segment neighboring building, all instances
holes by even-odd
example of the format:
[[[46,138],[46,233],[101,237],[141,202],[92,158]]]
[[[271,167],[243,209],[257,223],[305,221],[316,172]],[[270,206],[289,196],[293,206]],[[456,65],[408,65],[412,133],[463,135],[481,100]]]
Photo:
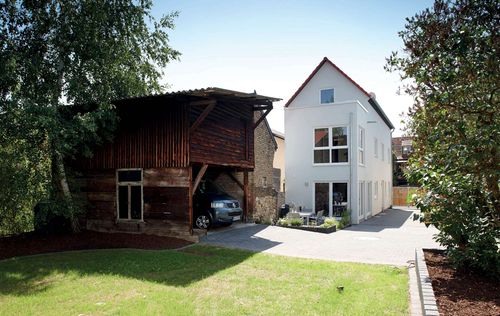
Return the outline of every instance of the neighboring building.
[[[285,192],[285,136],[283,133],[273,130],[272,132],[274,136],[275,141],[277,145],[277,149],[274,156],[273,165],[274,168],[279,170],[279,177],[275,180],[277,183],[277,187],[279,192]]]
[[[274,161],[273,161],[275,185],[278,190],[277,206],[279,207],[285,203],[285,193],[284,195],[285,189],[285,138],[284,134],[277,131],[273,131],[274,138],[277,145],[277,149],[274,156]]]
[[[396,158],[394,162],[393,171],[394,185],[397,186],[408,185],[408,181],[404,176],[404,170],[406,167],[409,157],[413,150],[412,143],[412,137],[393,137],[392,140],[393,154]]]
[[[214,178],[224,173],[230,175],[241,171],[243,181],[234,181],[233,186],[243,193],[242,201],[244,220],[250,216],[252,201],[249,175],[254,169],[256,159],[254,149],[254,131],[265,118],[254,120],[255,112],[268,114],[277,99],[250,93],[245,93],[217,88],[208,88],[126,99],[114,102],[120,119],[114,140],[95,149],[92,158],[79,158],[71,164],[81,175],[81,190],[89,203],[85,221],[86,229],[102,231],[122,231],[174,236],[193,240],[193,195],[202,179]]]
[[[323,210],[330,216],[340,216],[346,209],[351,209],[351,221],[355,224],[391,206],[392,192],[391,133],[394,127],[377,102],[374,94],[369,94],[334,64],[326,56],[285,105],[286,183],[286,201],[306,209]]]

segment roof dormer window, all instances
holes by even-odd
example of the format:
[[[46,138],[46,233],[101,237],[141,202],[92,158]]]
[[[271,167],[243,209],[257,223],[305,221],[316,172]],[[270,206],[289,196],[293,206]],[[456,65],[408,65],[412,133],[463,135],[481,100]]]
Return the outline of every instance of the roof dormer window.
[[[320,92],[320,103],[323,104],[329,104],[334,103],[334,90],[333,88],[329,88],[327,89],[321,89]]]

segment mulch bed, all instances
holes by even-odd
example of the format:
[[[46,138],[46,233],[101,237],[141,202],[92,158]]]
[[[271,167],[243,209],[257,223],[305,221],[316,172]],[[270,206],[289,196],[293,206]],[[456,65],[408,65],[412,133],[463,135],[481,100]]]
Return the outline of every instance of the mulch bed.
[[[28,233],[16,236],[0,238],[0,260],[13,257],[38,254],[52,252],[57,252],[73,250],[98,249],[123,248],[148,249],[177,249],[192,244],[191,242],[175,238],[150,235],[140,234],[112,233],[107,233],[88,231],[84,231],[76,234],[52,235],[39,235],[32,233]]]
[[[500,282],[491,279],[471,272],[463,271],[457,271],[450,266],[443,251],[433,250],[424,250],[424,254],[438,305],[439,312],[443,315],[474,315],[478,316],[487,315],[492,315],[496,316],[500,315]]]

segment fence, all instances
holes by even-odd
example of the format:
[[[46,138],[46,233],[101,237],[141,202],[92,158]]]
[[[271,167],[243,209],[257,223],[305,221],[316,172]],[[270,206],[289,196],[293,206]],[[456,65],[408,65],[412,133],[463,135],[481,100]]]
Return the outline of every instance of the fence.
[[[392,190],[393,190],[392,194],[393,198],[392,205],[407,206],[414,205],[413,200],[412,202],[411,196],[420,188],[416,187],[403,186],[399,186],[397,187],[393,187]]]

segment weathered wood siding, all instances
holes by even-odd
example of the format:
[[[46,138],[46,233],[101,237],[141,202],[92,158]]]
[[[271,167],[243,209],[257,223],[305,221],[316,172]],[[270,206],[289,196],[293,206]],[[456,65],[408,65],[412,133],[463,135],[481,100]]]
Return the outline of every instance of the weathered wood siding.
[[[246,104],[234,104],[222,101],[218,101],[215,107],[201,124],[190,137],[190,161],[196,163],[205,163],[217,165],[247,168],[253,168],[254,162],[253,145],[254,147],[253,114],[252,105]],[[190,113],[190,123],[192,124],[201,113],[204,108],[200,106],[192,106]]]
[[[181,104],[164,102],[165,104],[142,101],[138,103],[117,105],[118,115],[120,119],[114,141],[94,149],[93,157],[88,159],[82,158],[75,163],[78,169],[103,169],[126,168],[153,168],[176,167],[189,167],[188,125],[187,106]]]
[[[189,234],[189,187],[190,179],[189,168],[151,168],[143,170],[143,197],[144,205],[143,212],[144,223],[117,221],[116,171],[112,169],[87,171],[81,180],[81,190],[88,203],[86,220],[88,229],[115,231],[133,231],[176,236]]]

